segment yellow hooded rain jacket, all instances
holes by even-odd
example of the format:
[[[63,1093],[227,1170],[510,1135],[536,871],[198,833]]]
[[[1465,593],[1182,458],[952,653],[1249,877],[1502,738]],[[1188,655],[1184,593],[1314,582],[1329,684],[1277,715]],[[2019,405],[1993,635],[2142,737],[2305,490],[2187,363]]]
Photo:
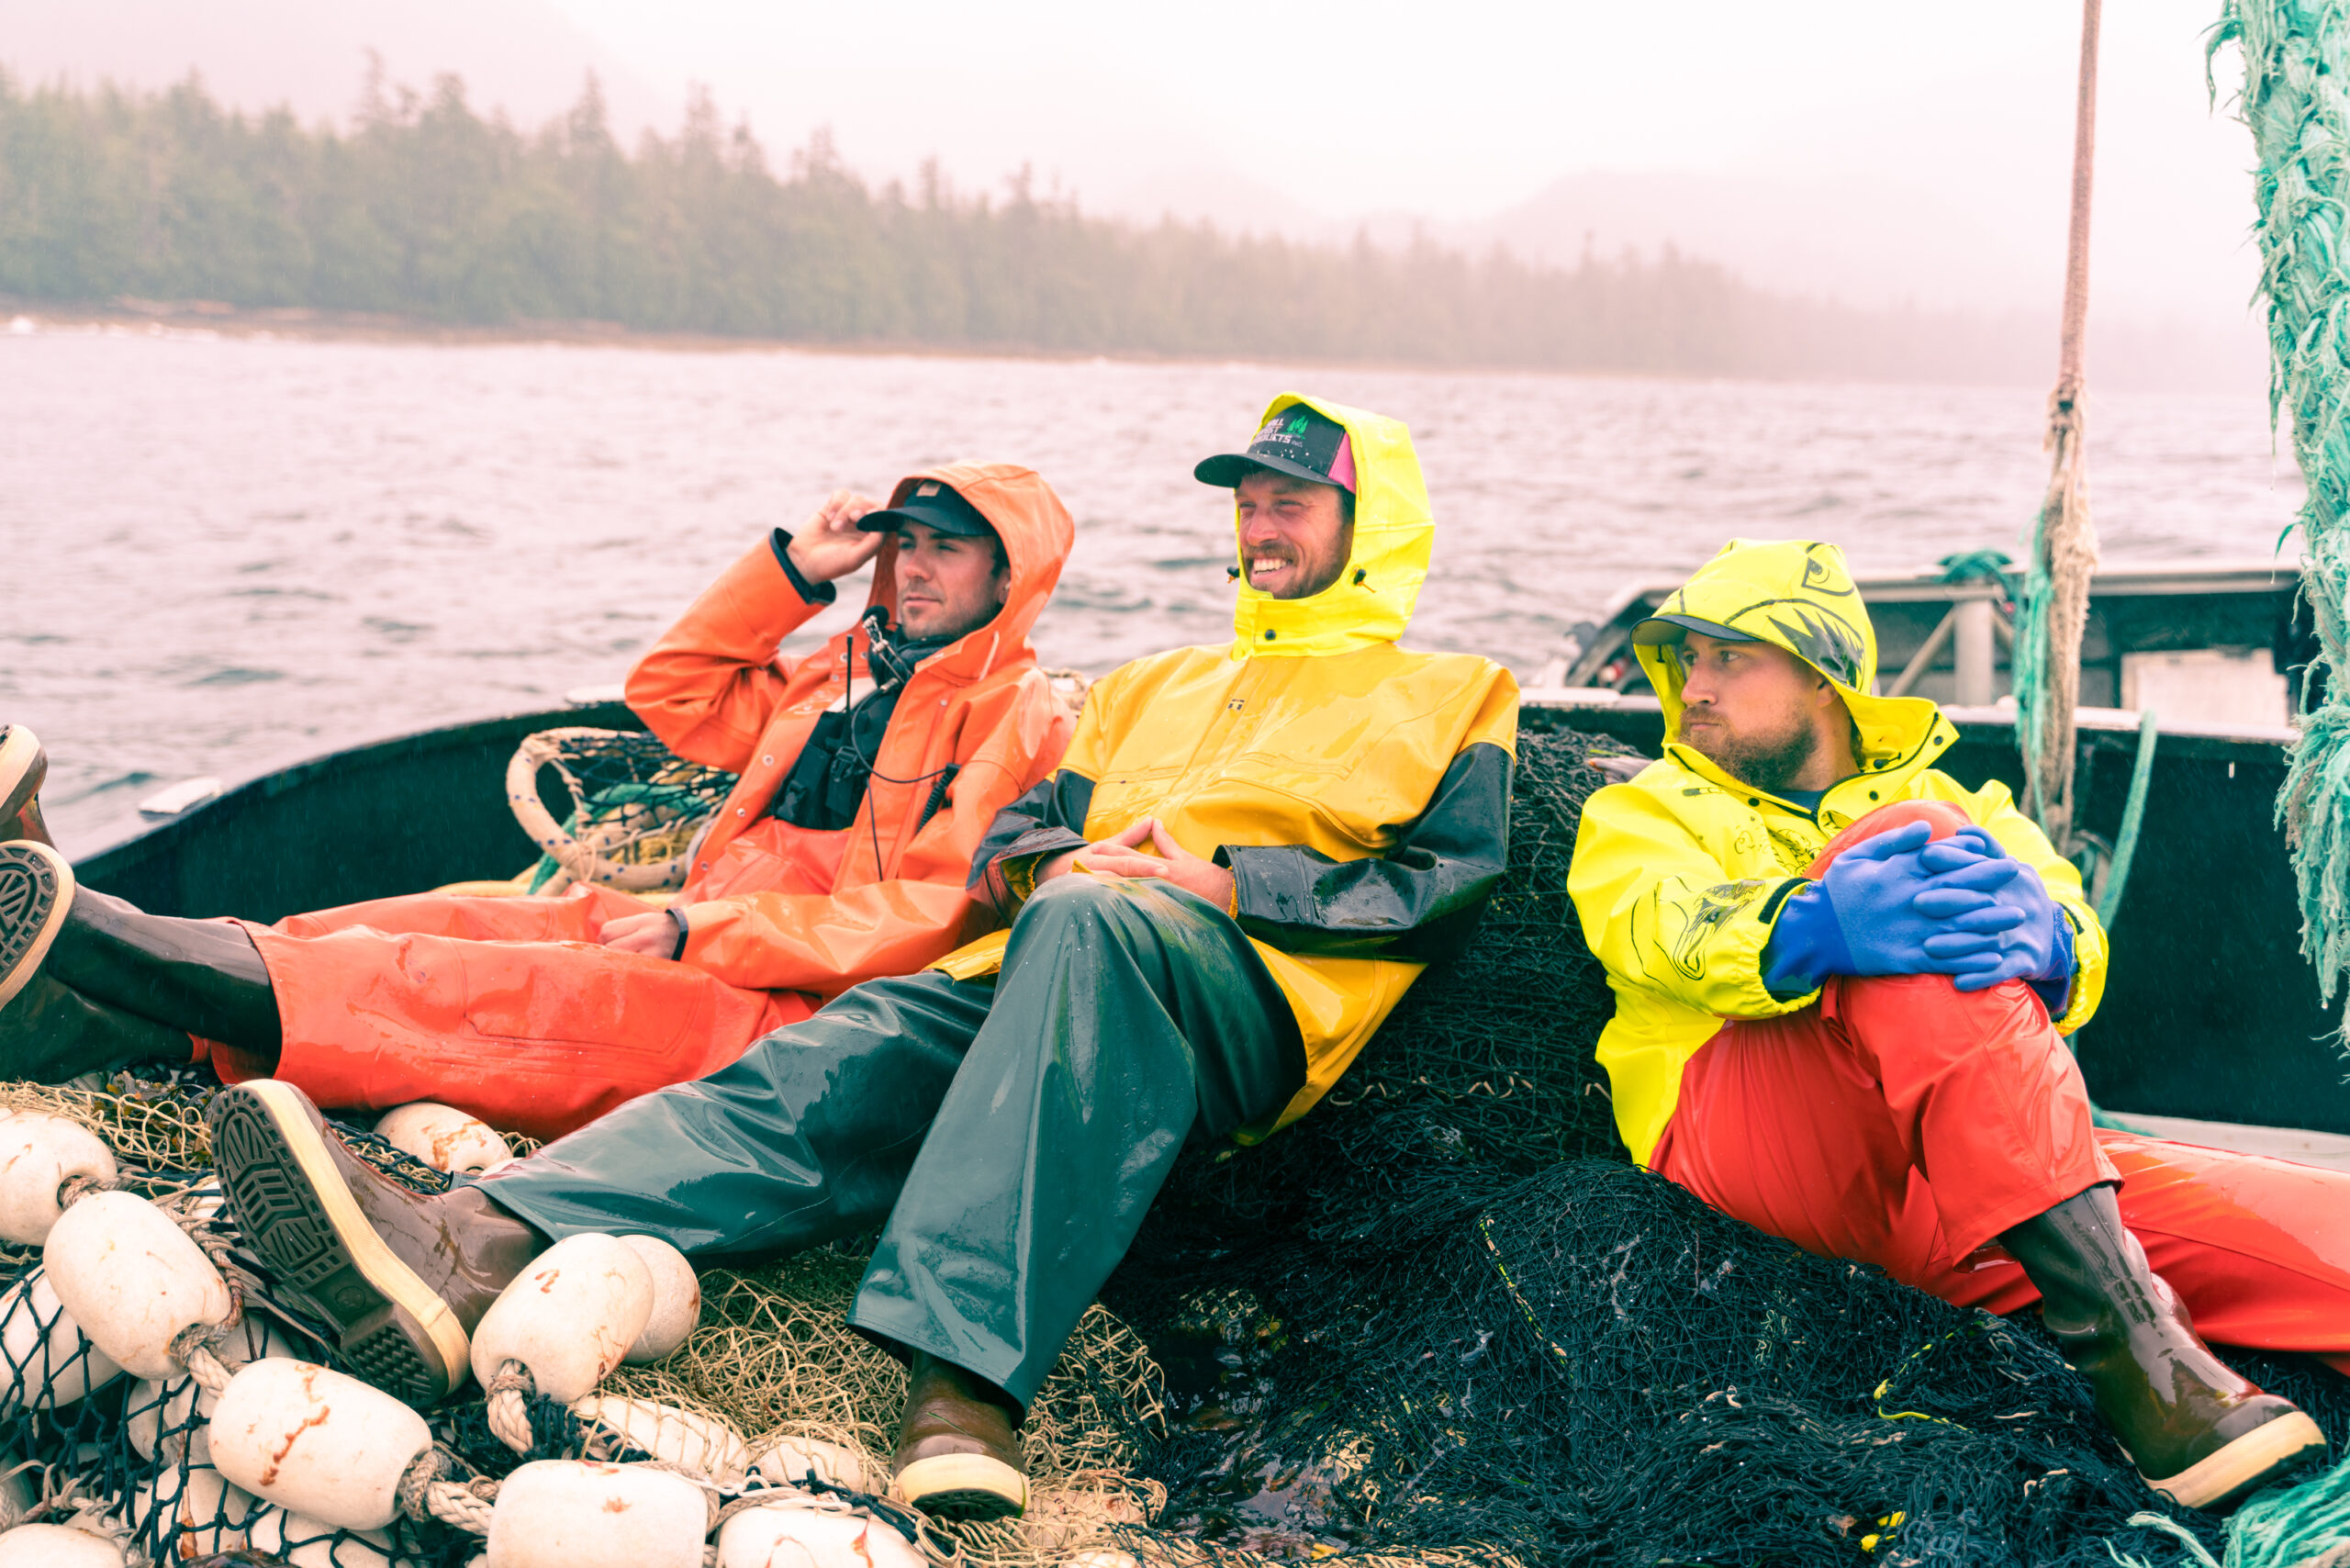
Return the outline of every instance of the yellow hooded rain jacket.
[[[1464,944],[1506,863],[1508,790],[1515,749],[1516,684],[1505,668],[1472,654],[1409,652],[1398,646],[1429,563],[1435,528],[1416,455],[1401,421],[1287,393],[1268,408],[1266,420],[1302,402],[1345,426],[1352,442],[1358,484],[1351,556],[1335,584],[1309,599],[1280,601],[1241,582],[1230,646],[1181,648],[1128,663],[1092,686],[1060,770],[1003,812],[975,858],[972,881],[1009,913],[1033,890],[1035,863],[1155,816],[1189,852],[1225,864],[1236,876],[1236,919],[1291,1004],[1304,1047],[1308,1081],[1277,1118],[1240,1135],[1248,1140],[1302,1115],[1331,1087],[1425,966]],[[963,979],[993,971],[1008,937],[999,932],[934,965]]]
[[[1586,802],[1568,881],[1586,941],[1607,972],[1617,1003],[1596,1053],[1609,1075],[1617,1126],[1635,1160],[1646,1163],[1674,1110],[1684,1065],[1729,1019],[1785,1015],[1816,1002],[1818,992],[1776,998],[1762,980],[1762,955],[1785,899],[1805,886],[1803,870],[1835,834],[1874,809],[1897,801],[1939,800],[1959,803],[2016,858],[2031,866],[2072,924],[2076,971],[2058,1028],[2069,1034],[2089,1019],[2101,997],[2108,948],[2076,873],[1996,780],[1972,791],[1933,766],[1957,736],[1930,700],[1872,696],[1877,656],[1874,630],[1839,549],[1824,543],[1732,540],[1659,609],[1659,615],[1687,614],[1766,641],[1803,658],[1835,685],[1853,720],[1861,773],[1830,788],[1815,812],[1741,783],[1678,740],[1683,672],[1672,646],[1637,648],[1667,721],[1665,755],[1628,782],[1602,788]]]

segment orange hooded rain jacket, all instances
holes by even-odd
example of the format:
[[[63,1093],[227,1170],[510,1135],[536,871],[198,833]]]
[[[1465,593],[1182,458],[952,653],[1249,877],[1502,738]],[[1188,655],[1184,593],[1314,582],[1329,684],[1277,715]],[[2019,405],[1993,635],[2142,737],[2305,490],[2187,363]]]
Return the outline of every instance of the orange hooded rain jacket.
[[[856,822],[841,831],[805,830],[767,813],[820,714],[870,689],[862,626],[788,664],[775,659],[778,642],[825,607],[802,598],[767,541],[732,566],[636,666],[626,686],[630,705],[677,755],[741,775],[699,847],[676,906],[688,926],[683,961],[617,952],[599,944],[604,923],[649,907],[624,893],[584,886],[556,898],[408,895],[247,927],[262,954],[279,1002],[284,1045],[274,1064],[213,1044],[210,1056],[229,1081],[267,1074],[293,1081],[328,1107],[379,1109],[426,1098],[455,1105],[497,1126],[550,1138],[639,1094],[719,1070],[759,1038],[864,980],[918,970],[995,925],[992,908],[966,890],[973,853],[998,812],[1054,771],[1074,726],[1037,666],[1028,637],[1073,542],[1073,521],[1058,496],[1029,468],[993,464],[934,467],[901,481],[892,505],[924,478],[949,483],[995,526],[1010,562],[1008,602],[990,622],[921,662],[901,692]],[[895,611],[894,538],[878,554],[869,603]]]

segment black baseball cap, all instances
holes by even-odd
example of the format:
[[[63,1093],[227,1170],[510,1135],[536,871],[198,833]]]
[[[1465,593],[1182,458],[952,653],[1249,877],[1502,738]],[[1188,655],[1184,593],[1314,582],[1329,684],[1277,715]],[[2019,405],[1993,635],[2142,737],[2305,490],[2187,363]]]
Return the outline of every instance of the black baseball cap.
[[[1269,471],[1354,492],[1356,487],[1355,465],[1348,433],[1344,426],[1304,404],[1294,404],[1281,410],[1258,431],[1244,454],[1219,454],[1203,460],[1194,467],[1195,479],[1220,487],[1235,487],[1252,474]]]
[[[1631,633],[1631,642],[1638,646],[1655,646],[1680,644],[1691,631],[1720,641],[1742,643],[1761,640],[1755,636],[1702,618],[1678,613],[1663,613],[1638,622]]]
[[[926,479],[916,482],[909,494],[893,507],[867,513],[857,525],[866,532],[894,532],[909,522],[923,523],[944,534],[966,537],[996,537],[996,531],[977,508],[943,481]]]

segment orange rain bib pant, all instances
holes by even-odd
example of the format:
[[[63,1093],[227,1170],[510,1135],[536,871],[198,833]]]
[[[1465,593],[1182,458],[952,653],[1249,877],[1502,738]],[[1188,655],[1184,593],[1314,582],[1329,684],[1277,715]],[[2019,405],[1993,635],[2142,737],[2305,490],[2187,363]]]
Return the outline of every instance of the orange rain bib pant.
[[[1999,1233],[2102,1182],[2118,1181],[2121,1215],[2210,1342],[2313,1353],[2350,1374],[2350,1174],[2092,1127],[2088,1097],[2077,1067],[2039,999],[2021,980],[1966,994],[1942,975],[1830,978],[1816,1005],[1777,1018],[1730,1020],[1685,1065],[1677,1105],[1650,1163],[1714,1207],[1818,1254],[1862,1260],[1955,1305],[2012,1314],[2040,1298],[2020,1267],[1995,1247]],[[1855,822],[1808,869],[1814,878],[1845,846],[1949,804],[1891,806]]]
[[[747,990],[667,958],[620,953],[599,945],[604,924],[651,907],[626,894],[584,885],[556,897],[463,897],[430,893],[377,900],[287,918],[273,927],[244,924],[272,977],[284,1039],[274,1065],[214,1041],[209,1057],[227,1081],[270,1075],[297,1083],[321,1104],[381,1109],[421,1099],[449,1103],[494,1125],[543,1139],[562,1136],[643,1092],[718,1071],[768,1032],[810,1016],[822,999],[800,991]]]

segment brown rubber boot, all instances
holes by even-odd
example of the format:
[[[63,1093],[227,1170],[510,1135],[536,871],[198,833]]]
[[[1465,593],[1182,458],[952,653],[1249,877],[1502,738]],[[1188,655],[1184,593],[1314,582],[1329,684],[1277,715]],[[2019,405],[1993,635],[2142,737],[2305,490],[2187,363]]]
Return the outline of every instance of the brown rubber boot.
[[[11,1001],[0,1006],[0,1078],[57,1084],[87,1072],[108,1072],[137,1062],[188,1063],[194,1056],[190,1034],[85,996],[44,971],[37,971]]]
[[[2195,1334],[2188,1313],[2167,1284],[2151,1271],[2142,1247],[2123,1226],[2112,1187],[2101,1184],[2001,1235],[2001,1242],[2043,1294],[2042,1317],[2071,1365],[2089,1379],[2099,1414],[2150,1487],[2188,1506],[2209,1509],[2231,1505],[2259,1485],[2323,1457],[2326,1439],[2312,1419],[2282,1397],[2267,1394],[2221,1363]]]
[[[288,1082],[259,1079],[222,1091],[207,1110],[215,1159],[231,1215],[273,1274],[335,1327],[343,1355],[364,1380],[417,1406],[429,1405],[463,1382],[468,1371],[469,1335],[501,1290],[550,1244],[547,1238],[468,1186],[433,1196],[411,1191],[350,1152],[308,1098]]]
[[[907,1401],[898,1435],[893,1466],[894,1492],[901,1500],[943,1518],[984,1519],[1021,1516],[1028,1496],[1014,1427],[1020,1415],[1018,1404],[998,1388],[965,1370],[918,1350],[912,1355]]]
[[[44,749],[31,731],[21,725],[0,725],[0,841],[27,840],[54,846],[42,818],[38,797],[46,777],[47,762]]]
[[[46,961],[53,945],[67,924],[76,884],[70,865],[53,846],[32,841],[0,842],[0,1007],[6,1006],[29,983]]]

